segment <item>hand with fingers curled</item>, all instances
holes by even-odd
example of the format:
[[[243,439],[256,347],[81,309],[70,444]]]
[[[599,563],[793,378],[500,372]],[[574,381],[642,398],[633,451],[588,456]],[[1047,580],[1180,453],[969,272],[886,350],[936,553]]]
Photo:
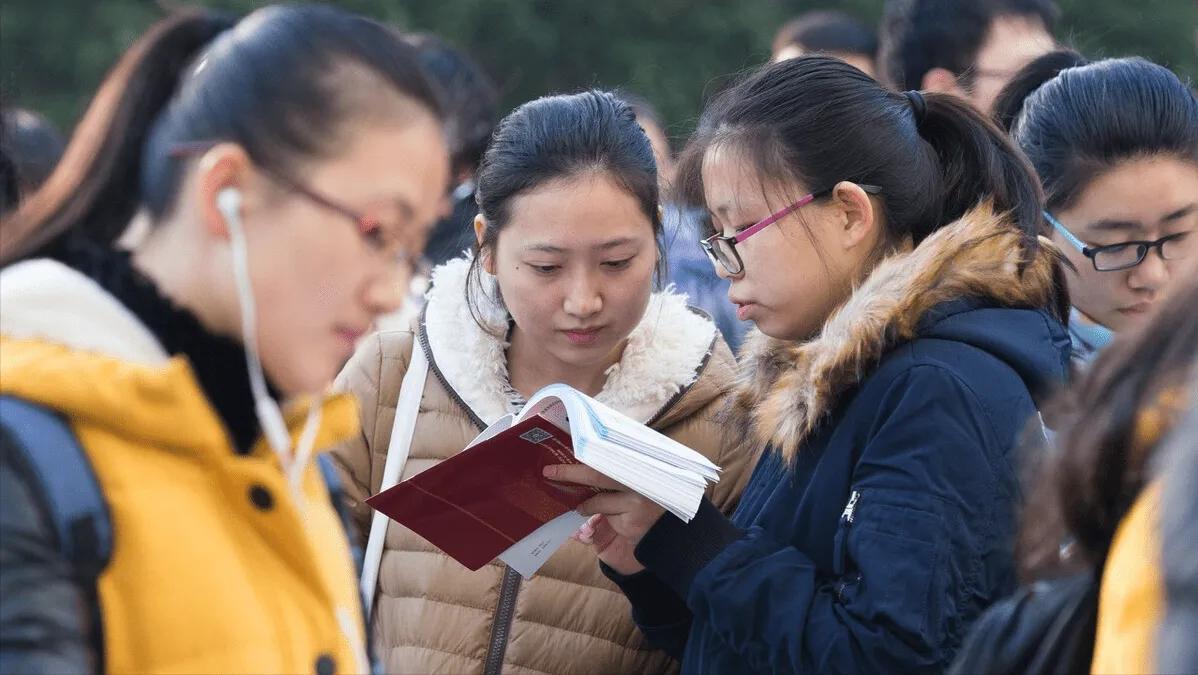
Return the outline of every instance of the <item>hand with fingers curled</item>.
[[[620,574],[629,575],[642,571],[645,567],[635,558],[634,551],[641,539],[665,513],[664,508],[590,467],[580,464],[547,466],[543,473],[547,479],[559,482],[590,486],[604,491],[579,505],[577,512],[591,517],[574,536],[576,540],[593,547],[600,560]]]

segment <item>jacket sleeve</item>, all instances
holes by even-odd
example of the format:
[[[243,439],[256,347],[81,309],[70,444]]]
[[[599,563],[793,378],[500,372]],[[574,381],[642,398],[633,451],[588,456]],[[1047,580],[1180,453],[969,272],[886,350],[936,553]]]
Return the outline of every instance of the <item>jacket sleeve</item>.
[[[969,623],[1006,580],[990,579],[982,564],[988,555],[1010,555],[1006,529],[996,525],[995,505],[1012,499],[994,473],[1011,470],[994,465],[997,436],[980,402],[966,384],[937,366],[915,366],[895,376],[888,386],[852,476],[852,490],[860,501],[846,508],[834,543],[835,573],[831,578],[818,573],[814,562],[801,551],[757,528],[739,530],[708,502],[688,525],[666,514],[638,545],[637,558],[685,599],[706,633],[762,672],[940,672],[948,664]]]
[[[97,657],[90,638],[90,618],[96,600],[73,579],[69,565],[59,553],[51,526],[23,474],[15,465],[4,433],[0,429],[0,599],[0,673],[81,673],[94,671]]]
[[[385,406],[394,406],[399,384],[389,387],[393,383],[402,381],[406,365],[397,373],[384,371],[384,363],[389,369],[395,364],[394,360],[384,358],[386,336],[395,336],[395,332],[373,334],[361,345],[336,379],[334,389],[355,395],[361,415],[359,433],[332,450],[332,457],[341,475],[347,504],[350,509],[361,536],[365,537],[369,530],[372,511],[364,500],[373,495],[374,477],[382,474],[383,466],[375,466],[375,460],[385,458],[390,432],[390,417],[380,414]],[[405,331],[402,347],[412,345],[411,334]]]
[[[692,613],[680,596],[668,585],[659,579],[654,572],[646,569],[631,575],[623,575],[605,564],[600,563],[601,570],[605,576],[619,587],[631,604],[633,620],[651,646],[664,651],[675,659],[681,660],[692,622]]]

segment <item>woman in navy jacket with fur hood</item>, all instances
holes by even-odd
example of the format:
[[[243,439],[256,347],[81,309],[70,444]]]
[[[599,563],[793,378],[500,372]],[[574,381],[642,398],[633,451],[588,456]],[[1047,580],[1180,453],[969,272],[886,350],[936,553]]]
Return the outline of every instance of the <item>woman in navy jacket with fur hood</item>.
[[[737,511],[730,519],[706,502],[688,524],[584,466],[549,467],[547,476],[609,489],[581,507],[594,516],[579,536],[594,545],[607,573],[630,598],[637,623],[653,643],[681,658],[683,673],[830,672],[937,672],[946,668],[973,618],[1015,586],[1012,544],[1017,496],[1015,439],[1036,414],[1036,396],[1064,380],[1070,344],[1062,321],[1068,306],[1057,252],[1038,238],[1040,191],[1025,161],[996,128],[952,96],[891,93],[857,70],[830,58],[808,57],[769,66],[722,96],[707,112],[682,162],[681,183],[690,202],[707,207],[715,233],[703,242],[719,272],[731,279],[730,297],[760,329],[741,352],[743,374],[728,426],[734,440],[761,454]]]

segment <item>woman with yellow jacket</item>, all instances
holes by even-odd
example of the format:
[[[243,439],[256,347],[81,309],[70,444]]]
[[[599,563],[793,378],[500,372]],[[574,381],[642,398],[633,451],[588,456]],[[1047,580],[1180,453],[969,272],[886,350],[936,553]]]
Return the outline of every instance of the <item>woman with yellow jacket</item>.
[[[713,494],[716,504],[730,511],[746,472],[747,458],[725,449],[717,416],[733,383],[733,358],[711,319],[687,307],[684,296],[652,289],[662,264],[658,184],[651,146],[627,104],[605,91],[543,98],[523,105],[500,123],[477,176],[479,253],[436,268],[423,317],[412,331],[382,332],[368,339],[338,380],[359,398],[363,409],[362,434],[335,452],[360,526],[369,527],[371,510],[361,501],[380,490],[389,450],[409,453],[401,476],[410,477],[461,451],[485,427],[518,407],[542,386],[562,381],[708,456],[724,470]],[[668,655],[652,650],[638,633],[627,603],[582,544],[568,541],[530,580],[497,562],[472,573],[406,528],[391,523],[382,554],[373,606],[373,635],[388,673],[654,673],[674,670]],[[415,386],[420,405],[402,413],[416,417],[410,444],[392,439],[400,391]],[[427,375],[414,381],[405,377],[419,356],[427,365]]]
[[[5,421],[0,466],[0,670],[7,672],[362,672],[369,669],[351,551],[321,469],[322,450],[346,438],[358,427],[353,399],[321,394],[378,314],[396,309],[412,253],[419,252],[446,187],[447,161],[437,100],[410,49],[380,24],[329,7],[294,5],[262,8],[235,24],[201,11],[162,20],[132,47],[103,84],[55,174],[3,228],[0,282],[0,390]],[[61,476],[87,463],[104,506],[99,518],[111,525],[110,555],[83,565],[71,557],[85,524],[56,532],[54,512],[74,495],[50,489],[58,472],[30,472],[66,442],[80,448]],[[132,222],[143,227],[130,252],[114,246]]]

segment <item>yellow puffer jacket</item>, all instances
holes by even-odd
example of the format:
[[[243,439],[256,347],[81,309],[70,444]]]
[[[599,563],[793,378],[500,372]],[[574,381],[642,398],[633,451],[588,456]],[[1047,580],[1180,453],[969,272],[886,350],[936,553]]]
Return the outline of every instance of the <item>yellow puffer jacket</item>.
[[[1103,573],[1092,671],[1095,675],[1155,673],[1156,634],[1164,615],[1163,567],[1159,531],[1160,484],[1154,484],[1144,491],[1118,527]]]
[[[107,502],[114,531],[113,556],[97,582],[107,670],[111,672],[262,673],[360,672],[367,669],[355,572],[343,528],[318,469],[312,464],[304,474],[298,502],[282,473],[276,456],[260,438],[251,454],[239,456],[186,359],[168,357],[145,326],[99,286],[78,272],[51,261],[35,261],[8,268],[0,277],[3,306],[0,325],[0,391],[58,411],[66,417],[90,459]],[[347,396],[325,400],[317,447],[329,447],[357,429],[356,405]],[[290,410],[287,418],[294,435],[303,424],[306,410]]]

